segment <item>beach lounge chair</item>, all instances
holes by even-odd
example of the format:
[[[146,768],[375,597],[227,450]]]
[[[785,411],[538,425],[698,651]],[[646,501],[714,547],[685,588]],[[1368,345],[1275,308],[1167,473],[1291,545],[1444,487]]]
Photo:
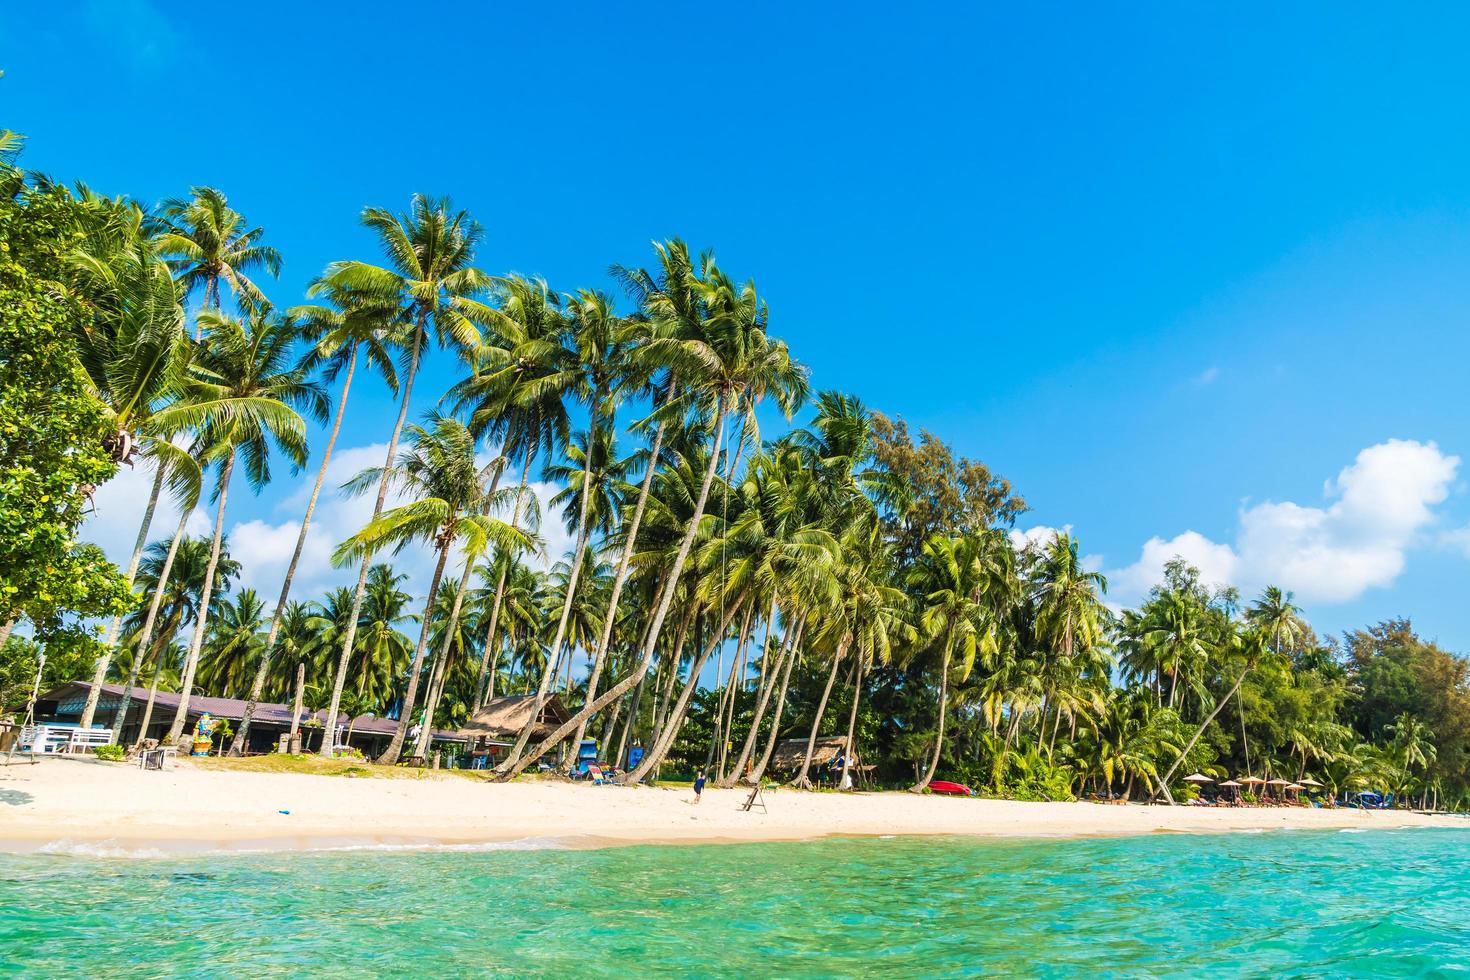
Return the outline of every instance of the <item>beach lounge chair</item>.
[[[605,775],[601,767],[595,764],[587,765],[586,774],[586,778],[591,781],[594,785],[603,785],[609,783],[610,779]]]

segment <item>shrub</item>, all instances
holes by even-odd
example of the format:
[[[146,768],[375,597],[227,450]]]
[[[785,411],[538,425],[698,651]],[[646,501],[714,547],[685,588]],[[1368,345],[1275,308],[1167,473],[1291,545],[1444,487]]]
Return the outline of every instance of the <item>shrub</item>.
[[[100,745],[95,750],[95,757],[102,760],[111,762],[122,761],[125,755],[125,751],[123,747],[119,745]]]

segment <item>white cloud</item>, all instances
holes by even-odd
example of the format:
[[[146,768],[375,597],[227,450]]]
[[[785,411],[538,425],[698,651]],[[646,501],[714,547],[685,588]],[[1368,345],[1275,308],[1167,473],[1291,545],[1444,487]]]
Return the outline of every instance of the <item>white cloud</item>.
[[[1212,585],[1223,585],[1235,583],[1240,561],[1231,546],[1216,543],[1195,531],[1187,531],[1168,540],[1155,536],[1145,543],[1138,561],[1128,567],[1106,572],[1111,593],[1120,596],[1140,596],[1161,579],[1164,565],[1175,557],[1181,557],[1200,570],[1202,582]]]
[[[1194,383],[1199,386],[1204,386],[1209,384],[1216,380],[1220,375],[1220,371],[1219,367],[1213,365],[1208,367],[1192,379]]]
[[[152,487],[155,471],[147,461],[140,461],[134,467],[122,466],[114,478],[99,488],[92,501],[92,512],[80,531],[81,540],[99,545],[119,569],[125,569],[130,559]],[[171,535],[178,525],[181,510],[164,489],[150,525],[149,540],[156,540]],[[209,534],[212,529],[213,512],[197,506],[189,517],[185,533],[196,536]]]
[[[1044,547],[1059,535],[1074,535],[1073,524],[1065,524],[1060,529],[1042,524],[1025,529],[1011,529],[1008,534],[1012,547],[1019,552],[1027,549]],[[1095,554],[1082,554],[1080,560],[1083,568],[1089,571],[1101,571],[1104,563],[1103,556]]]
[[[1353,463],[1323,485],[1327,506],[1306,506],[1291,502],[1266,502],[1241,509],[1235,544],[1218,543],[1192,530],[1168,540],[1156,537],[1145,544],[1138,561],[1108,574],[1118,593],[1139,596],[1160,579],[1164,562],[1179,555],[1200,569],[1203,580],[1215,584],[1234,584],[1249,592],[1271,583],[1292,591],[1302,600],[1329,603],[1353,600],[1369,589],[1390,585],[1404,569],[1407,552],[1435,519],[1434,507],[1447,499],[1460,459],[1443,453],[1434,442],[1391,440],[1362,450]]]
[[[1072,534],[1072,525],[1068,524],[1059,529],[1044,525],[1038,525],[1028,529],[1011,529],[1008,533],[1013,548],[1018,552],[1031,547],[1043,547],[1060,534]]]

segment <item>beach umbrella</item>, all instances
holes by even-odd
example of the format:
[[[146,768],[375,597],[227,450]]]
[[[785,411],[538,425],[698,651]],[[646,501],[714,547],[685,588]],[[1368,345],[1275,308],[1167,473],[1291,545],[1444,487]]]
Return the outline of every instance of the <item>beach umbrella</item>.
[[[1268,785],[1279,786],[1289,786],[1293,784],[1289,781],[1284,779],[1277,778],[1268,781]]]
[[[1287,790],[1295,791],[1299,791],[1305,788],[1305,786],[1301,784],[1297,783],[1292,783],[1286,786]]]
[[[1304,778],[1299,781],[1301,785],[1320,788],[1325,785],[1311,778]]]
[[[1251,776],[1246,776],[1241,778],[1240,783],[1248,785],[1257,785],[1265,783],[1267,781],[1259,777]]]
[[[1243,784],[1235,780],[1227,780],[1218,784],[1221,788],[1228,787],[1239,787]]]
[[[1197,772],[1190,775],[1183,777],[1184,781],[1193,783],[1202,784],[1214,782],[1212,778]]]

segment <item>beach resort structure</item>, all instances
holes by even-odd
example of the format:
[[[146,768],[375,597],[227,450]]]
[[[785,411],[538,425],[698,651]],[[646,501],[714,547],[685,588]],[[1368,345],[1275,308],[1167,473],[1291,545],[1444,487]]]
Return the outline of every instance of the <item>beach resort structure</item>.
[[[150,712],[148,688],[133,687],[117,742],[127,746],[144,739],[163,739],[177,711],[181,695],[163,691],[155,692]],[[334,739],[335,746],[355,748],[371,759],[383,751],[390,742],[399,722],[393,719],[364,715],[354,718],[339,718]],[[78,725],[91,684],[74,680],[42,694],[37,703],[36,721],[59,730]],[[264,753],[280,746],[281,736],[291,732],[292,707],[283,703],[259,702],[253,715],[247,752]],[[246,700],[195,695],[189,699],[185,728],[190,731],[203,714],[228,722],[232,730],[243,718]],[[102,685],[94,726],[106,729],[114,729],[119,712],[123,710],[124,686],[110,683]],[[324,711],[302,710],[296,725],[302,736],[302,751],[313,751],[323,737]],[[461,751],[469,739],[457,732],[436,729],[433,734],[434,747]]]

